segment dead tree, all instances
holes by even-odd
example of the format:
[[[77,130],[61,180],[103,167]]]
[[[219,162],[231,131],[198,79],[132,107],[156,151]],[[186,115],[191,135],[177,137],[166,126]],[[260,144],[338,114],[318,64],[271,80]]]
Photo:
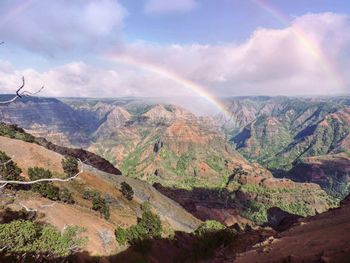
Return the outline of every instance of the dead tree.
[[[102,230],[98,230],[97,233],[102,243],[102,245],[105,251],[107,251],[113,240],[113,233],[112,233],[107,229],[100,229]]]
[[[17,89],[16,93],[13,98],[5,101],[0,101],[0,105],[3,104],[8,104],[13,102],[19,98],[31,96],[33,96],[41,92],[44,88],[44,86],[40,88],[40,89],[35,92],[31,92],[23,89],[25,85],[25,79],[23,75],[22,80],[22,85]],[[1,40],[0,45],[2,45],[6,42],[2,41]]]
[[[4,104],[8,104],[13,102],[20,98],[25,97],[30,97],[35,95],[41,92],[44,88],[44,86],[42,87],[38,90],[34,92],[26,91],[28,90],[23,90],[23,89],[25,85],[25,79],[26,78],[22,77],[22,85],[17,89],[16,93],[13,98],[4,101],[0,101],[0,105]]]

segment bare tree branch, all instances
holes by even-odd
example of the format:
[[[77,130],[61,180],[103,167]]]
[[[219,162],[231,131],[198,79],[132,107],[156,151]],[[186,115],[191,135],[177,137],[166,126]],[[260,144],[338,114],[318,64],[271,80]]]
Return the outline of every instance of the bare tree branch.
[[[17,89],[16,94],[12,99],[5,101],[0,101],[0,105],[3,104],[8,104],[13,102],[19,98],[22,98],[23,96],[27,96],[27,97],[35,95],[41,92],[44,88],[44,86],[42,87],[38,90],[34,92],[26,91],[27,90],[21,91],[24,88],[25,84],[25,79],[26,78],[22,77],[22,85]]]
[[[46,182],[67,182],[73,180],[78,177],[82,172],[83,174],[83,164],[79,158],[78,160],[81,168],[79,172],[73,176],[68,178],[63,179],[61,178],[46,178],[30,181],[25,181],[7,180],[0,180],[0,184],[10,184],[25,185],[29,185],[37,183]],[[5,185],[1,186],[4,187],[4,186]]]
[[[113,234],[107,229],[102,229],[97,231],[97,234],[101,240],[102,244],[103,247],[105,251],[107,251],[112,242],[113,238]]]
[[[13,157],[14,157],[13,155],[12,158],[6,161],[7,162],[0,163],[0,166],[3,166],[11,162]]]
[[[52,207],[58,203],[54,202],[50,204],[44,205],[40,205],[39,208],[37,209],[32,208],[28,207],[22,203],[21,202],[18,204],[28,212],[38,212],[38,209],[41,208],[39,209],[43,208]]]
[[[19,203],[20,206],[24,208],[27,212],[38,212],[38,210],[37,209],[33,209],[28,207],[21,203]]]

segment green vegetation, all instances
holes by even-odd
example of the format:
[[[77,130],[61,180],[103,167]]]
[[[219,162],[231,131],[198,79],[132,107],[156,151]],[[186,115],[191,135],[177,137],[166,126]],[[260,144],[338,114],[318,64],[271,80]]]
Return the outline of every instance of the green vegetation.
[[[313,200],[314,197],[318,198],[323,199],[330,204],[330,199],[326,196],[321,193],[315,192],[311,192],[307,189],[291,188],[270,188],[252,184],[245,184],[239,186],[238,190],[247,193],[253,193],[258,194],[259,198],[259,202],[250,200],[245,206],[242,212],[242,215],[250,219],[258,224],[262,224],[267,222],[267,210],[272,207],[278,207],[287,212],[293,214],[303,216],[307,216],[314,215],[314,208],[307,200]],[[290,201],[288,197],[290,194],[294,201]]]
[[[198,236],[202,236],[209,232],[213,232],[222,230],[226,228],[223,224],[217,221],[213,220],[207,220],[199,226],[194,232],[194,234]]]
[[[41,254],[52,254],[55,256],[67,256],[71,254],[73,250],[75,250],[83,246],[86,240],[80,237],[80,233],[84,230],[76,226],[68,226],[62,233],[58,230],[50,226],[46,226],[27,220],[16,220],[9,223],[0,225],[0,246],[3,250],[4,253],[13,253],[22,254],[26,253]]]
[[[214,155],[209,155],[206,159],[206,161],[205,161],[208,165],[210,167],[215,171],[219,173],[223,172],[224,168],[224,162],[222,158],[218,156]]]
[[[21,170],[11,159],[9,156],[7,156],[5,152],[0,151],[0,163],[4,165],[0,165],[0,173],[2,180],[9,180],[22,181],[22,177],[20,175],[22,171]]]
[[[245,210],[242,212],[242,216],[243,216],[261,225],[267,222],[268,221],[267,216],[267,209],[268,209],[264,204],[253,201],[249,201],[247,205]]]
[[[104,218],[108,220],[110,218],[110,214],[109,207],[107,204],[105,199],[101,197],[101,194],[97,191],[93,189],[86,189],[83,194],[83,198],[87,200],[91,200],[92,202],[92,209],[100,212],[100,214],[104,216]]]
[[[161,236],[162,231],[162,227],[161,222],[159,216],[155,215],[151,212],[150,206],[148,203],[144,203],[142,209],[143,210],[142,217],[138,220],[138,224],[125,229],[120,228],[122,227],[118,227],[115,232],[116,238],[119,244],[126,245],[124,244],[134,245],[138,245],[142,243],[146,240],[156,238]]]
[[[133,198],[134,192],[132,188],[128,183],[124,182],[121,183],[121,188],[120,190],[123,195],[127,200],[131,201]]]
[[[27,133],[21,128],[14,124],[9,125],[4,123],[0,123],[0,136],[3,136],[20,140],[25,141],[31,143],[35,142],[35,137]]]
[[[66,188],[63,188],[63,189],[59,191],[59,199],[64,202],[70,204],[74,204],[75,202],[71,192]]]
[[[137,166],[140,164],[141,160],[141,156],[144,151],[149,147],[154,145],[155,142],[159,141],[159,137],[155,136],[155,137],[150,138],[146,143],[139,145],[131,152],[124,158],[120,166],[121,172],[127,176],[133,177],[137,177]],[[152,157],[147,157],[150,158]]]
[[[100,212],[100,214],[104,216],[104,218],[108,220],[110,218],[110,214],[109,207],[106,202],[106,200],[99,195],[92,199],[92,209]]]
[[[36,183],[31,186],[31,190],[38,193],[42,196],[47,198],[51,200],[59,200],[59,188],[55,186],[50,182],[44,182],[40,183]],[[28,173],[30,180],[32,180],[47,179],[52,178],[52,174],[49,170],[43,169],[45,168],[33,167],[35,168],[30,168],[28,169]]]
[[[92,200],[97,197],[100,196],[99,192],[93,189],[85,189],[83,193],[83,198],[87,200]]]
[[[185,256],[189,257],[195,261],[201,260],[203,259],[207,259],[213,256],[216,250],[220,247],[224,247],[230,245],[236,236],[237,232],[225,226],[219,222],[212,220],[208,220],[198,227],[198,229],[194,231],[195,240],[189,253],[190,254]]]
[[[79,172],[78,163],[77,159],[73,157],[69,156],[67,156],[63,159],[62,159],[61,163],[64,171],[68,177],[72,177],[73,176]]]
[[[179,158],[176,165],[176,173],[179,175],[183,175],[188,167],[192,159],[191,154],[182,154]]]
[[[42,196],[51,200],[58,201],[62,201],[69,204],[73,204],[75,202],[71,193],[67,188],[63,188],[61,191],[58,187],[54,186],[52,182],[43,182],[39,183],[36,183],[31,185],[31,190],[34,192],[38,193]],[[35,168],[30,168],[28,169],[28,173],[30,180],[32,180],[47,179],[52,178],[52,173],[50,171],[43,168],[37,167],[33,167]]]

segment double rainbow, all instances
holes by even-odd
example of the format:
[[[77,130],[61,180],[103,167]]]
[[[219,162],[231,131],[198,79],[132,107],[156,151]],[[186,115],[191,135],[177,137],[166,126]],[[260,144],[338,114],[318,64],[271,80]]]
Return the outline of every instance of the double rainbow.
[[[212,104],[227,117],[231,119],[232,115],[225,105],[217,98],[209,92],[207,88],[189,79],[188,79],[174,71],[148,61],[121,54],[114,54],[109,58],[118,62],[123,63],[144,69],[145,70],[158,74],[184,86],[190,89],[199,96],[204,98]],[[346,83],[336,69],[336,68],[332,62],[315,42],[310,39],[306,33],[296,23],[292,23],[290,17],[270,4],[267,0],[250,0],[279,21],[291,28],[306,49],[318,59],[322,63],[320,63],[336,83],[338,87],[344,88],[346,87]],[[10,21],[13,17],[18,15],[30,7],[31,7],[35,0],[25,0],[8,12],[9,13],[0,19],[0,26],[2,26]]]

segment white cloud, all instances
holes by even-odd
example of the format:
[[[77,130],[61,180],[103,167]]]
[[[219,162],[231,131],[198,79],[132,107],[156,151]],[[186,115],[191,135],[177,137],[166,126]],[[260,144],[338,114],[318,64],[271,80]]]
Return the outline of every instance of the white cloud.
[[[0,60],[0,94],[7,93],[14,93],[17,88],[21,83],[21,77],[25,76],[27,90],[34,91],[42,86],[46,86],[41,95],[46,96],[103,97],[142,96],[172,96],[176,95],[180,88],[178,84],[174,83],[169,83],[169,80],[161,76],[157,76],[144,72],[129,68],[102,69],[88,65],[82,62],[74,62],[60,66],[44,72],[39,72],[31,68],[23,70],[13,70],[8,63]],[[184,94],[189,95],[189,93],[184,92]],[[2,68],[1,65],[6,65]]]
[[[187,12],[195,8],[198,4],[197,0],[146,0],[145,5],[145,12],[149,14],[154,14],[173,13],[175,12],[180,13]]]
[[[46,87],[44,95],[57,96],[113,96],[168,96],[195,95],[188,86],[181,85],[172,78],[171,74],[162,74],[167,70],[194,81],[207,88],[210,93],[218,95],[246,95],[257,94],[278,95],[327,94],[341,93],[350,90],[338,84],[338,79],[342,78],[346,85],[350,83],[350,75],[347,71],[350,67],[350,26],[349,17],[329,13],[325,14],[310,14],[296,19],[292,27],[278,30],[272,29],[258,29],[244,43],[238,44],[231,43],[212,45],[169,45],[165,46],[142,43],[129,44],[115,51],[118,55],[122,54],[136,59],[136,63],[128,65],[119,62],[110,64],[106,69],[80,62],[74,62],[42,72],[29,69],[19,71],[14,69],[8,62],[0,61],[0,93],[13,92],[20,81],[20,77],[24,75],[27,79],[28,87],[34,90],[42,85]],[[321,55],[318,53],[317,46],[323,51]]]
[[[345,86],[349,81],[349,76],[347,72],[350,56],[350,24],[349,17],[330,13],[323,14],[310,14],[297,18],[290,27],[283,29],[257,29],[245,43],[237,44],[230,43],[214,45],[171,45],[165,46],[140,43],[125,46],[123,51],[118,49],[117,53],[125,53],[139,60],[178,72],[179,74],[208,87],[210,92],[221,95],[258,94],[283,94],[287,95],[304,94],[328,94],[345,92]]]
[[[116,0],[80,0],[72,1],[68,0],[46,1],[31,1],[27,2],[12,0],[5,0],[0,3],[0,32],[1,38],[10,44],[16,44],[22,47],[39,52],[45,52],[51,55],[60,50],[66,51],[73,49],[90,49],[107,42],[116,40],[119,36],[118,32],[121,30],[126,11]]]

